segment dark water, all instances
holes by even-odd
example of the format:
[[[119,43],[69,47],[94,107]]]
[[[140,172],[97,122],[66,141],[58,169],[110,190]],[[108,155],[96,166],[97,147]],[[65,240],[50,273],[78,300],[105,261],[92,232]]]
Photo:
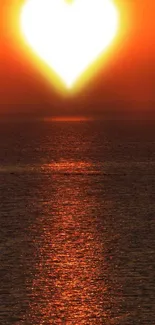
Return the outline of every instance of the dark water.
[[[99,324],[112,325],[155,325],[155,130],[153,122],[127,122],[123,121],[111,122],[88,122],[59,122],[7,123],[0,122],[0,325],[49,325],[53,324],[80,325]]]

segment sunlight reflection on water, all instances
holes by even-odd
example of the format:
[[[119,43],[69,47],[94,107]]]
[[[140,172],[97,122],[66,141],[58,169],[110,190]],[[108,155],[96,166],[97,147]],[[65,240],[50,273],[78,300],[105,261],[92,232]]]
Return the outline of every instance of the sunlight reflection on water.
[[[89,196],[85,184],[85,178],[80,179],[76,177],[67,178],[59,178],[55,175],[53,180],[55,189],[54,197],[48,193],[48,203],[43,206],[42,216],[38,220],[40,228],[42,226],[42,234],[40,239],[39,256],[39,263],[36,268],[36,275],[32,286],[33,297],[29,316],[35,324],[53,324],[54,321],[58,324],[88,324],[91,320],[91,324],[101,324],[104,318],[108,318],[108,312],[103,315],[103,306],[105,298],[107,294],[107,289],[103,275],[103,267],[106,273],[106,263],[104,260],[104,248],[102,242],[102,236],[97,227],[97,219],[94,213],[94,209],[97,204],[93,195]],[[77,171],[81,173],[91,170],[91,164],[82,162],[61,162],[53,165],[49,165],[41,167],[47,172],[50,178],[50,170],[69,172],[73,173]],[[48,191],[45,187],[44,192]]]

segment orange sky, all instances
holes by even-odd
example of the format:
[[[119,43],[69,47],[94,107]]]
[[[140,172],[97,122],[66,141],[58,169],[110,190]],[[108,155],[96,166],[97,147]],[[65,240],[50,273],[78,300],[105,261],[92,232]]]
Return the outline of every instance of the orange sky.
[[[0,113],[10,112],[14,113],[21,112],[30,112],[35,115],[62,115],[69,114],[74,115],[78,114],[86,115],[97,114],[104,111],[135,110],[155,110],[155,21],[154,17],[155,9],[155,0],[115,0],[118,6],[123,7],[124,16],[128,22],[128,26],[124,24],[125,28],[116,47],[113,51],[107,65],[102,67],[94,77],[83,88],[80,92],[72,97],[65,98],[58,93],[52,85],[49,86],[41,75],[22,51],[21,47],[18,43],[14,31],[8,18],[10,14],[23,0],[0,0],[0,27],[2,32],[0,36]]]

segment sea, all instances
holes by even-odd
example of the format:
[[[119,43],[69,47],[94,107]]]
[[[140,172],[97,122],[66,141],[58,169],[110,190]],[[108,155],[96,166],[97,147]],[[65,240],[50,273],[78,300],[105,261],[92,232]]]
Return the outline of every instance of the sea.
[[[0,121],[0,325],[50,325],[54,324],[71,325],[155,325],[155,121],[125,120],[48,120],[27,121],[11,120]]]

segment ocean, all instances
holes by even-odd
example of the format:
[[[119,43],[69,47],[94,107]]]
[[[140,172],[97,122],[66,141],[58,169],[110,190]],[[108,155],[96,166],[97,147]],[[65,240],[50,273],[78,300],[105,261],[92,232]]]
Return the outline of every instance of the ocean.
[[[155,325],[155,130],[153,121],[107,121],[47,121],[0,121],[0,325],[49,325],[53,324],[74,325]]]

